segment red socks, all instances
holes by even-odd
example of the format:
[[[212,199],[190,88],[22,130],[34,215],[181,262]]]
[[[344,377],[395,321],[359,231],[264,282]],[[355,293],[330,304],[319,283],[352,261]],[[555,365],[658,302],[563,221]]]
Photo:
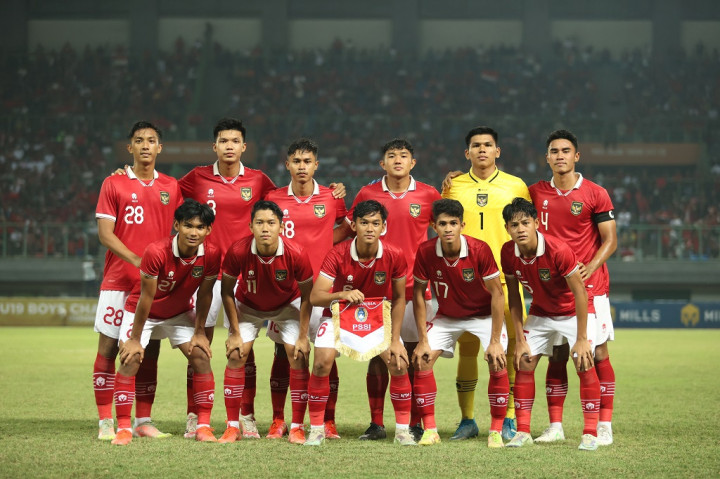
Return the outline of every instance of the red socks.
[[[115,377],[115,360],[106,358],[98,353],[93,368],[93,386],[99,419],[111,419],[113,416],[112,412]]]
[[[114,384],[114,395],[115,407],[118,425],[118,429],[131,429],[131,420],[132,408],[135,397],[135,376],[124,376],[116,372]]]
[[[224,395],[227,418],[228,421],[239,421],[239,417],[245,383],[245,368],[239,368],[233,369],[226,367],[224,377]]]
[[[254,350],[250,349],[245,366],[245,379],[244,390],[242,396],[242,403],[241,410],[243,415],[254,415],[254,401],[256,393],[256,367]]]
[[[583,434],[597,435],[597,425],[599,417],[600,403],[600,384],[594,367],[584,372],[578,372],[580,383],[580,395],[584,421],[584,425]]]
[[[194,402],[193,395],[193,376],[194,372],[189,363],[187,366],[186,386],[187,406],[187,413],[191,413],[197,414],[197,408]]]
[[[213,373],[211,372],[204,374],[199,374],[195,373],[193,379],[193,393],[194,399],[198,412],[198,425],[210,425],[210,418],[214,400],[215,385]]]
[[[151,417],[151,411],[155,396],[157,384],[157,360],[145,358],[142,362],[136,375],[135,388],[136,400],[135,418],[142,418]]]
[[[273,419],[284,419],[284,411],[287,393],[291,380],[290,364],[286,356],[279,357],[275,354],[270,375],[270,380],[271,400],[273,412]]]
[[[510,389],[507,370],[503,369],[502,371],[490,373],[488,385],[488,395],[490,407],[491,419],[490,431],[501,431],[506,414],[508,405],[509,389]]]
[[[568,387],[567,362],[555,362],[549,361],[546,377],[546,394],[550,423],[562,423],[564,401],[567,395]]]
[[[414,401],[425,429],[436,429],[435,414],[435,401],[437,393],[437,387],[433,372],[432,370],[424,371],[414,371],[413,389]]]
[[[320,427],[324,426],[324,419],[325,409],[330,389],[328,377],[318,377],[311,373],[308,384],[308,407],[310,419],[310,423],[312,427]]]
[[[371,416],[371,421],[376,424],[382,426],[384,425],[383,418],[385,395],[388,384],[388,375],[375,375],[367,374],[366,379],[366,383]]]
[[[412,396],[412,387],[410,383],[409,376],[406,374],[399,376],[390,376],[390,394],[395,413],[396,424],[401,425],[409,425]]]
[[[531,412],[535,396],[535,388],[534,371],[517,371],[515,379],[514,392],[515,409],[517,422],[517,430],[523,432],[530,433],[530,428]]]
[[[306,368],[301,370],[289,369],[289,385],[291,393],[292,415],[292,423],[297,424],[303,424],[308,401],[308,392],[309,372]]]
[[[615,374],[609,358],[607,358],[601,361],[596,361],[595,366],[596,371],[600,384],[600,416],[599,420],[603,422],[611,422],[612,418],[615,389]]]
[[[336,362],[334,360],[329,376],[329,381],[330,391],[326,407],[324,421],[335,421],[335,410],[338,396],[339,382],[339,376]]]

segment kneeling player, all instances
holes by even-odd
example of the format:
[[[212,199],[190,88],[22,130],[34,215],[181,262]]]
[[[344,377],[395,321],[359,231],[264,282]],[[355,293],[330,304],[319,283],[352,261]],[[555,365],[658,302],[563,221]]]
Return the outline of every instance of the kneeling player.
[[[367,298],[392,298],[391,314],[392,330],[390,348],[379,355],[391,375],[391,398],[395,410],[396,424],[395,442],[402,445],[416,445],[409,429],[412,390],[407,372],[409,361],[400,337],[405,307],[405,280],[407,264],[401,251],[381,241],[380,237],[386,226],[387,210],[377,201],[369,200],[357,204],[354,209],[351,227],[356,234],[356,238],[336,245],[326,256],[311,295],[311,300],[314,305],[329,307],[333,301],[344,300],[352,304],[360,304]],[[311,429],[306,445],[317,446],[325,442],[324,414],[330,387],[328,378],[336,353],[334,324],[327,313],[326,318],[319,328],[315,341],[313,369],[308,388]]]
[[[204,326],[213,295],[212,288],[220,267],[220,252],[211,245],[203,243],[210,232],[214,217],[211,207],[188,198],[175,212],[174,228],[179,232],[173,237],[151,243],[144,252],[140,264],[141,282],[128,297],[120,331],[119,352],[121,363],[115,378],[114,395],[119,430],[112,444],[125,445],[131,442],[130,418],[135,391],[135,378],[150,338],[156,339],[169,338],[173,348],[178,348],[187,357],[195,371],[194,396],[198,406],[198,426],[196,441],[216,441],[209,426],[215,387],[210,361],[211,355],[210,345],[205,333]],[[194,314],[192,298],[197,289],[197,308]]]
[[[584,420],[584,428],[579,450],[596,450],[598,446],[597,439],[597,428],[600,399],[600,385],[594,366],[593,355],[595,330],[594,313],[581,277],[577,260],[572,250],[561,240],[538,232],[537,212],[533,204],[522,198],[517,198],[503,209],[503,217],[512,240],[504,244],[501,253],[502,268],[508,284],[510,311],[517,331],[523,330],[523,334],[517,334],[514,361],[517,372],[514,392],[518,431],[506,447],[520,447],[534,443],[530,433],[530,416],[535,394],[534,371],[542,355],[551,356],[554,344],[563,337],[570,345],[580,383],[580,394]],[[533,295],[528,319],[523,329],[522,320],[522,304],[516,287],[518,282]]]
[[[506,363],[507,334],[504,323],[504,297],[498,268],[491,250],[485,242],[461,234],[463,227],[463,207],[458,201],[445,199],[433,202],[433,227],[439,237],[425,242],[418,249],[413,272],[415,282],[414,293],[414,309],[420,340],[413,356],[415,368],[414,396],[423,419],[424,433],[419,445],[430,445],[440,442],[435,423],[434,406],[437,389],[432,367],[439,356],[453,358],[455,342],[465,332],[475,335],[483,345],[490,374],[488,393],[492,419],[488,439],[488,448],[503,447],[501,432],[507,408],[509,385]],[[426,309],[423,297],[428,282],[432,283],[439,306],[438,312],[434,319],[426,324]]]
[[[283,226],[283,214],[277,204],[269,201],[259,201],[253,206],[250,226],[253,236],[235,242],[226,253],[223,263],[223,275],[221,293],[228,324],[229,334],[226,344],[228,361],[225,373],[224,386],[227,415],[227,428],[219,442],[226,443],[234,442],[241,438],[239,419],[245,380],[245,363],[264,321],[269,321],[273,328],[267,334],[274,342],[283,344],[290,364],[290,388],[293,413],[289,439],[291,443],[301,444],[305,442],[303,424],[307,401],[309,343],[308,338],[308,326],[312,307],[309,298],[313,283],[313,271],[308,255],[299,246],[282,240],[279,236]],[[239,276],[242,282],[235,288]]]

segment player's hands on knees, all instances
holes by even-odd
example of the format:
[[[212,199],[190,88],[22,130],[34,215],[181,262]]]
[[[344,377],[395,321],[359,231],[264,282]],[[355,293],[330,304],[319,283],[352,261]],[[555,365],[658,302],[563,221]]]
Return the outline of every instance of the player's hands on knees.
[[[451,188],[452,184],[452,179],[464,173],[461,171],[452,171],[447,174],[442,183],[442,189],[441,191],[449,190]]]
[[[531,363],[531,352],[529,346],[527,342],[516,342],[514,356],[514,365],[516,370],[521,370],[521,363]]]
[[[304,359],[305,361],[309,361],[310,347],[308,338],[306,337],[301,337],[297,340],[295,344],[293,357],[296,360]]]
[[[139,355],[139,362],[142,362],[144,358],[144,350],[142,346],[138,340],[131,338],[124,342],[120,340],[119,355],[121,364],[125,365],[129,363],[136,354]]]
[[[577,371],[582,372],[586,371],[594,367],[594,364],[592,348],[588,340],[577,340],[570,352],[576,367]]]
[[[345,198],[346,194],[346,189],[344,184],[340,182],[341,183],[332,183],[328,186],[332,191],[332,196],[337,199]]]
[[[501,343],[497,342],[489,344],[485,352],[485,359],[493,369],[495,371],[499,371],[507,367],[507,361],[505,353]]]
[[[405,368],[409,367],[410,363],[405,346],[398,340],[394,340],[391,344],[389,350],[389,354],[388,363],[389,367],[395,368],[399,371],[403,369],[403,363]]]
[[[226,357],[229,359],[233,351],[237,351],[239,359],[243,356],[243,341],[240,334],[236,333],[237,334],[230,334],[227,339],[225,343],[226,347]]]
[[[352,304],[361,304],[364,300],[364,294],[360,291],[355,289],[353,290],[340,292],[340,298],[347,301]]]
[[[414,349],[412,357],[412,363],[417,370],[424,370],[424,366],[426,366],[430,363],[430,359],[431,349],[427,341],[428,340],[421,340]]]
[[[212,353],[209,341],[207,337],[204,333],[195,333],[191,339],[188,348],[188,355],[192,355],[193,348],[197,347],[201,350],[206,354],[208,358],[212,358]]]

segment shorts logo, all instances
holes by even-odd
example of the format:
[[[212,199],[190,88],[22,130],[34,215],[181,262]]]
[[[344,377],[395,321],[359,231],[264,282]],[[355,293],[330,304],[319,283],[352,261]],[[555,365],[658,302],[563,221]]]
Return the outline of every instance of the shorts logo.
[[[319,218],[323,218],[326,214],[326,212],[325,205],[314,205],[314,212],[315,216]]]
[[[253,198],[252,197],[252,188],[250,187],[242,187],[241,190],[241,197],[244,201],[248,201]]]
[[[474,281],[475,277],[474,269],[472,268],[462,269],[462,274],[463,280],[467,282],[471,282]]]
[[[162,204],[164,205],[168,205],[170,200],[170,196],[169,192],[164,191],[160,191],[160,199]]]
[[[356,321],[361,322],[365,322],[368,318],[368,313],[367,309],[361,306],[356,309],[354,314]]]
[[[203,266],[194,266],[191,272],[192,277],[194,278],[198,278],[202,276],[204,268]]]
[[[409,207],[409,211],[411,216],[415,218],[416,218],[420,215],[421,211],[421,205],[419,204],[410,204]]]
[[[548,281],[551,279],[550,270],[541,268],[540,270],[539,268],[539,275],[541,280],[544,281]]]
[[[583,206],[582,202],[573,201],[571,205],[570,210],[573,215],[576,216],[580,215],[582,211]]]
[[[385,284],[386,280],[386,272],[375,272],[374,277],[374,283],[380,285]]]
[[[488,194],[486,193],[478,193],[476,199],[477,205],[481,207],[487,206],[488,202]]]
[[[288,274],[287,270],[276,270],[275,273],[275,277],[276,281],[284,281],[288,278]]]

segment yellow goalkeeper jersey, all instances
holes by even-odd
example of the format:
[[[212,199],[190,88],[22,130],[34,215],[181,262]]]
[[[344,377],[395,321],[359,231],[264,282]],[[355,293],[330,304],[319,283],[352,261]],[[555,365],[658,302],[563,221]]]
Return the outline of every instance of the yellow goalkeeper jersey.
[[[472,170],[453,179],[451,188],[442,192],[443,198],[458,200],[463,206],[465,227],[463,233],[486,242],[490,246],[501,273],[501,281],[505,283],[500,262],[500,252],[503,244],[511,239],[505,228],[505,223],[502,216],[502,209],[516,197],[521,197],[531,201],[528,188],[521,178],[497,170],[486,180],[482,180],[473,175]]]

